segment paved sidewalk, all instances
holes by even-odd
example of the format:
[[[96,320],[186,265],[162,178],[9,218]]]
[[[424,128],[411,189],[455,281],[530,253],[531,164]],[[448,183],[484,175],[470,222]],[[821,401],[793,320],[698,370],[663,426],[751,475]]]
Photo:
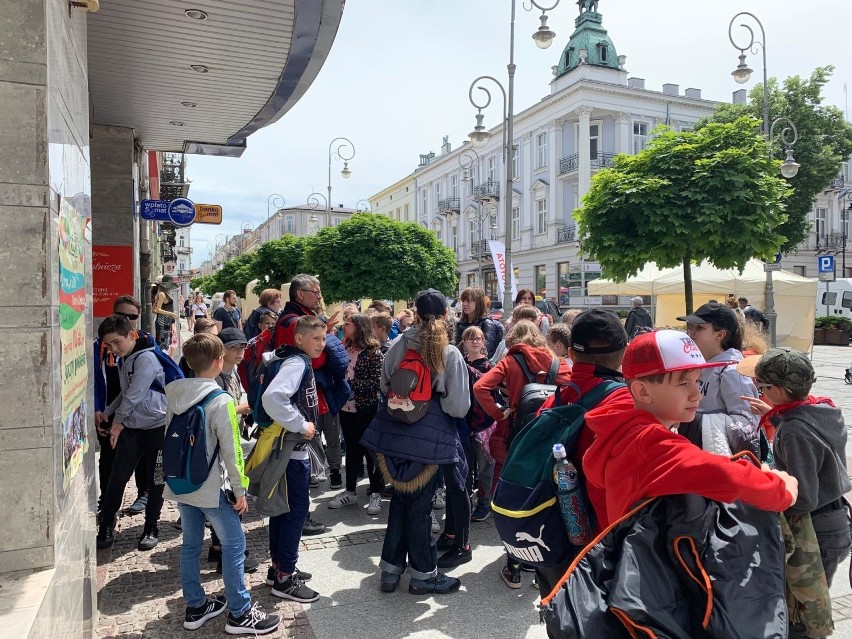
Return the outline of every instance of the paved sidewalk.
[[[396,639],[400,637],[471,639],[493,636],[543,639],[546,635],[535,608],[539,593],[530,586],[532,576],[524,572],[522,589],[510,591],[499,578],[504,556],[491,520],[470,526],[475,559],[449,573],[462,579],[462,591],[449,596],[412,596],[407,591],[407,575],[395,594],[382,594],[378,589],[378,563],[386,520],[386,510],[376,517],[366,515],[366,486],[359,486],[359,505],[330,511],[326,505],[339,491],[328,491],[326,483],[313,490],[312,516],[331,527],[324,535],[304,538],[299,567],[315,575],[309,585],[321,593],[320,601],[304,606],[272,597],[263,582],[267,565],[267,537],[260,518],[250,513],[246,520],[247,542],[252,553],[262,561],[260,571],[247,577],[252,596],[269,612],[274,608],[285,619],[280,629],[270,637],[300,637],[326,639],[337,637],[368,637],[372,639]],[[169,522],[177,520],[177,510],[168,501],[164,509],[161,544],[150,553],[137,552],[135,545],[142,528],[142,516],[121,519],[111,562],[108,551],[99,553],[99,637],[162,639],[185,636],[202,637],[223,636],[224,617],[212,621],[191,635],[181,627],[184,609],[178,575],[180,534]],[[813,360],[819,379],[813,393],[831,396],[843,410],[848,422],[852,422],[852,387],[843,383],[844,369],[852,363],[852,348],[816,346]],[[852,593],[848,561],[840,567],[832,590],[837,628],[834,637],[852,639]],[[208,594],[223,593],[223,584],[206,560],[207,541],[202,559],[202,581]],[[852,440],[846,454],[852,458]]]

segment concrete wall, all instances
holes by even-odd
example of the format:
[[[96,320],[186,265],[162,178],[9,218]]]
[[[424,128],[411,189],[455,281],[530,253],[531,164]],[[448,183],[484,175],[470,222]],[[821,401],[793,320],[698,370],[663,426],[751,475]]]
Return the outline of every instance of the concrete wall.
[[[74,10],[69,17],[68,4],[57,0],[0,0],[0,161],[0,252],[4,259],[4,277],[0,279],[0,294],[7,302],[0,307],[0,404],[4,407],[0,421],[0,507],[3,513],[3,534],[0,538],[0,580],[14,571],[54,570],[42,596],[29,637],[92,637],[95,590],[94,530],[95,447],[91,445],[68,489],[63,489],[63,442],[60,394],[60,370],[58,228],[60,198],[72,198],[78,211],[88,216],[90,188],[89,139],[85,12]],[[91,308],[86,315],[87,341],[91,341]],[[83,252],[90,270],[91,248],[87,241]],[[91,408],[92,389],[90,373],[86,395]],[[16,602],[4,602],[14,610]]]

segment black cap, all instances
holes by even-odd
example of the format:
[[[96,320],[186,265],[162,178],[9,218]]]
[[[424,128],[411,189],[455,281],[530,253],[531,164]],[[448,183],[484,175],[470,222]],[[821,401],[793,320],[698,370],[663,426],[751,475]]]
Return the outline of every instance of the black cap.
[[[739,330],[739,326],[736,315],[733,310],[725,304],[714,302],[710,302],[699,307],[693,314],[676,318],[679,320],[694,324],[712,324],[719,329],[727,330],[729,336],[733,335]]]
[[[223,330],[217,335],[226,347],[238,344],[246,345],[248,341],[243,331],[234,327],[230,327]]]
[[[613,311],[600,309],[590,309],[579,314],[575,319],[571,327],[570,342],[570,347],[579,353],[588,354],[606,354],[616,352],[625,348],[627,344],[627,335],[619,317]],[[605,346],[599,345],[591,346],[591,342],[604,342],[609,344]]]
[[[448,305],[446,297],[439,291],[433,288],[429,288],[417,294],[415,301],[415,307],[418,314],[421,318],[431,315],[437,317],[443,317],[447,309]]]

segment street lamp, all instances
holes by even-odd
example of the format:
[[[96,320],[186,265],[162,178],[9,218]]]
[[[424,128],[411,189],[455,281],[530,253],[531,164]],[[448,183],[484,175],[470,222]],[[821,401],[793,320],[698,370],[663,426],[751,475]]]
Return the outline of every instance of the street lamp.
[[[277,210],[282,209],[286,204],[284,197],[278,193],[273,193],[268,198],[267,214],[266,233],[266,241],[270,240],[270,228],[269,219],[270,221],[272,206]]]
[[[789,118],[779,117],[770,124],[770,105],[768,81],[766,42],[766,34],[762,22],[751,12],[740,12],[733,17],[729,25],[729,39],[732,45],[740,51],[739,63],[731,75],[738,84],[743,84],[749,80],[753,72],[746,63],[746,50],[756,55],[759,48],[762,53],[763,75],[762,131],[768,143],[769,158],[774,159],[773,147],[775,126],[781,122],[784,126],[780,135],[785,148],[786,157],[780,168],[781,175],[785,178],[792,178],[797,174],[800,166],[794,159],[792,149],[798,138],[798,133],[794,123]],[[769,323],[769,336],[771,348],[777,345],[777,314],[774,303],[773,271],[766,269],[765,300],[765,315]],[[759,26],[761,40],[755,40],[755,30],[746,23],[739,24],[748,32],[749,40],[745,47],[741,47],[734,38],[733,30],[735,21],[742,16],[750,18]]]
[[[473,81],[469,90],[469,98],[472,105],[477,108],[476,125],[470,136],[471,144],[478,149],[487,144],[490,134],[482,124],[483,118],[482,110],[490,104],[491,94],[483,87],[477,87],[486,93],[487,99],[483,105],[478,105],[473,96],[473,87],[481,80],[491,80],[500,88],[504,98],[503,157],[506,181],[506,188],[503,194],[504,210],[505,253],[504,258],[505,267],[503,299],[503,317],[507,322],[510,317],[512,308],[511,283],[513,272],[511,264],[511,235],[512,187],[513,179],[511,158],[512,154],[514,115],[513,109],[514,95],[514,79],[516,67],[514,59],[515,20],[516,0],[511,0],[511,8],[508,74],[508,86],[507,91],[500,82],[491,76],[482,76]],[[534,7],[542,11],[541,24],[536,33],[532,36],[539,48],[548,48],[556,34],[547,27],[546,12],[555,9],[561,0],[555,0],[551,6],[544,6],[535,0],[530,0],[530,6],[521,5],[528,11],[532,11]]]
[[[372,213],[373,211],[371,203],[367,200],[362,199],[356,202],[355,209],[359,212],[368,212]]]
[[[311,210],[316,211],[321,205],[320,197],[325,205],[326,213],[329,209],[329,202],[325,196],[318,192],[314,192],[309,195],[307,199],[307,205]],[[308,219],[309,223],[313,225],[317,224],[318,218],[316,214],[312,213]]]
[[[353,159],[355,154],[355,149],[354,145],[348,138],[342,137],[337,137],[331,141],[329,145],[328,162],[328,179],[327,188],[328,196],[326,200],[326,215],[330,224],[330,204],[332,200],[331,171],[332,163],[332,159],[335,158],[344,162],[344,166],[341,171],[341,175],[344,179],[348,179],[351,175],[351,171],[348,167],[348,161]],[[341,142],[335,149],[334,146],[336,142]],[[348,147],[352,152],[344,151]]]

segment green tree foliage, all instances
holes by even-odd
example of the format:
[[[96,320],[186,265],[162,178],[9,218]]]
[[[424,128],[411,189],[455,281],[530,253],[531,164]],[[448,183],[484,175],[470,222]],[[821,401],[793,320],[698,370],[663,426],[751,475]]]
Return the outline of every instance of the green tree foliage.
[[[213,294],[216,290],[214,285],[213,276],[209,275],[195,278],[190,281],[190,288],[193,290],[199,290],[207,294]]]
[[[328,301],[350,300],[365,297],[396,300],[410,298],[422,289],[432,287],[447,293],[453,292],[457,284],[455,253],[442,245],[433,232],[415,223],[401,223],[379,214],[361,213],[337,226],[325,228],[308,240],[305,255],[305,271],[318,274],[322,284],[323,292]]]
[[[255,278],[253,267],[254,253],[247,253],[225,262],[220,270],[215,273],[212,277],[215,291],[235,290],[241,298],[245,294],[245,289],[248,283]]]
[[[662,267],[684,266],[686,310],[692,312],[691,263],[707,259],[719,268],[743,268],[750,257],[774,254],[785,239],[776,230],[786,219],[783,208],[789,188],[778,172],[780,162],[768,159],[768,148],[753,118],[743,117],[728,123],[711,122],[696,131],[678,132],[660,129],[645,150],[634,156],[619,155],[612,168],[598,172],[580,208],[575,211],[584,251],[600,262],[607,276],[620,282],[635,274],[651,260]]]
[[[801,166],[797,175],[789,181],[794,190],[788,200],[786,210],[788,219],[778,230],[785,240],[781,248],[782,252],[792,251],[805,240],[810,230],[808,219],[816,195],[827,188],[840,171],[840,163],[852,155],[852,125],[846,122],[842,111],[834,106],[823,104],[822,90],[831,78],[834,66],[817,67],[807,80],[797,76],[789,77],[780,88],[777,79],[772,78],[768,81],[770,101],[770,123],[781,116],[790,118],[797,127],[799,138],[793,149],[796,160]],[[721,105],[710,121],[729,122],[744,115],[752,115],[762,120],[763,104],[763,85],[759,84],[751,90],[748,104]],[[776,158],[784,159],[784,146],[779,135],[781,123],[776,127],[773,148]]]
[[[286,235],[280,238],[263,243],[253,254],[254,258],[252,266],[253,278],[257,278],[259,282],[255,288],[255,293],[259,293],[266,288],[274,288],[279,289],[284,283],[289,283],[294,276],[304,271],[304,259],[306,238]]]

